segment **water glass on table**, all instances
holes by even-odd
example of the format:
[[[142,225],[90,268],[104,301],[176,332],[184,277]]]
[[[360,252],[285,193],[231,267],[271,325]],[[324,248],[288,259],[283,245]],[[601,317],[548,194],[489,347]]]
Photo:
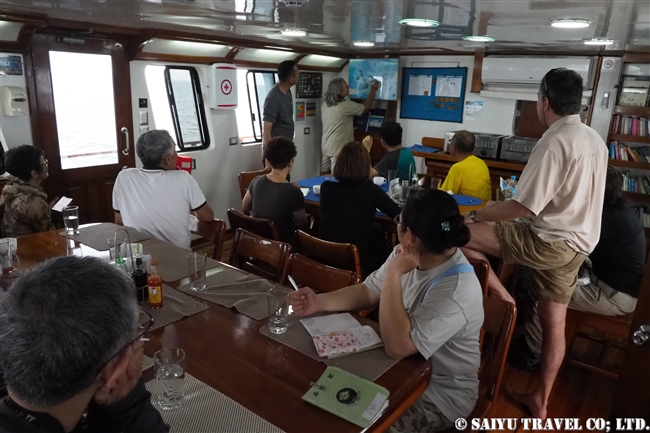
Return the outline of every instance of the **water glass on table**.
[[[12,238],[4,238],[0,240],[0,262],[2,269],[2,274],[8,274],[12,272],[15,266],[18,259],[14,252],[15,251],[16,239]]]
[[[289,310],[290,304],[289,299],[290,291],[279,287],[274,287],[267,291],[267,296],[269,319],[268,323],[269,331],[274,334],[282,334],[287,331],[289,319]]]
[[[172,410],[180,408],[183,403],[185,395],[184,383],[185,375],[185,362],[186,354],[182,349],[176,348],[167,348],[156,352],[153,356],[154,368],[157,384],[157,402],[163,410]]]
[[[188,273],[190,285],[189,286],[190,289],[196,291],[203,291],[206,287],[206,255],[203,253],[198,253],[195,252],[187,254]]]
[[[389,182],[389,187],[388,194],[392,197],[396,194],[395,187],[395,185],[399,184],[399,181],[398,170],[394,169],[396,170],[388,170],[387,176],[388,184]]]
[[[63,214],[64,224],[68,235],[69,234],[79,234],[79,227],[78,206],[68,206],[63,209]]]

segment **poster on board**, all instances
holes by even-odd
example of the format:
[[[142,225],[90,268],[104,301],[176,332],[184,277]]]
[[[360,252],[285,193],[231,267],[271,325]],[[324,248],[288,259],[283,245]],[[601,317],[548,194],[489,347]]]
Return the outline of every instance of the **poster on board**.
[[[400,118],[430,120],[461,123],[463,118],[464,104],[468,68],[404,68],[403,72],[400,111]]]

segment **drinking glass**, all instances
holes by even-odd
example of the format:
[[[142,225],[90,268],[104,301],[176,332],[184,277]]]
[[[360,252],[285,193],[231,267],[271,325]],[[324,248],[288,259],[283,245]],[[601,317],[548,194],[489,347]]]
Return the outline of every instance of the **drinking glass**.
[[[403,180],[401,186],[401,192],[400,201],[404,204],[407,200],[409,195],[410,189],[408,180]]]
[[[205,289],[206,285],[206,255],[203,253],[198,253],[195,252],[187,254],[188,273],[190,284],[189,289],[196,291],[201,291]]]
[[[63,214],[64,224],[68,234],[75,234],[79,233],[79,225],[78,210],[78,206],[68,206],[63,209]]]
[[[153,356],[154,367],[157,384],[157,402],[163,410],[173,410],[181,407],[183,403],[185,395],[184,385],[185,373],[185,362],[186,354],[182,349],[176,348],[167,348],[156,352]]]
[[[388,169],[387,178],[389,185],[389,194],[391,197],[395,195],[395,188],[394,188],[397,183],[399,183],[398,176],[398,170],[389,170]]]
[[[290,305],[289,300],[290,291],[278,287],[274,287],[267,291],[267,295],[269,319],[268,323],[269,331],[274,334],[282,334],[288,330],[289,308]]]
[[[9,274],[13,270],[15,265],[14,260],[15,256],[13,252],[13,246],[12,239],[8,238],[0,239],[0,262],[2,269],[2,274]]]

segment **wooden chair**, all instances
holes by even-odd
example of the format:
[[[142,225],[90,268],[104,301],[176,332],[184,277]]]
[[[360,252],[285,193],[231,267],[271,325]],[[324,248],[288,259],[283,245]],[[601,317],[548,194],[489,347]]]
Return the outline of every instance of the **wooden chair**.
[[[295,253],[290,256],[287,267],[287,272],[296,282],[300,286],[307,286],[318,292],[323,293],[330,292],[352,285],[360,283],[360,277],[355,273],[351,271],[334,268],[310,259],[300,254]]]
[[[489,267],[489,263],[483,260],[473,259],[468,259],[469,263],[473,266],[482,288],[483,292],[483,296],[488,296],[488,287]]]
[[[336,243],[323,240],[310,235],[300,230],[296,230],[296,235],[295,248],[297,252],[311,259],[326,265],[341,269],[349,270],[360,276],[362,275],[358,250],[355,245],[347,243]]]
[[[232,230],[239,228],[241,228],[255,234],[268,239],[278,241],[279,237],[276,225],[272,220],[251,217],[243,214],[232,208],[227,211],[228,219]]]
[[[287,261],[291,253],[291,246],[286,243],[270,240],[249,232],[238,227],[235,231],[231,256],[230,260],[230,264],[238,268],[281,284],[286,280]]]
[[[476,418],[482,419],[486,417],[490,409],[497,401],[507,354],[514,328],[517,313],[514,305],[504,300],[492,297],[483,297],[484,321],[481,332],[481,364],[479,370],[479,397],[471,413],[466,419],[470,420]],[[445,432],[453,432],[457,429],[453,427],[442,431]]]
[[[249,186],[256,177],[267,174],[271,172],[271,168],[268,167],[262,170],[249,172],[240,172],[238,175],[238,181],[241,195],[242,199],[243,199]]]
[[[198,221],[198,228],[191,233],[197,234],[210,241],[214,246],[212,258],[221,262],[224,241],[226,232],[226,223],[220,219],[215,219],[210,222],[206,222]]]

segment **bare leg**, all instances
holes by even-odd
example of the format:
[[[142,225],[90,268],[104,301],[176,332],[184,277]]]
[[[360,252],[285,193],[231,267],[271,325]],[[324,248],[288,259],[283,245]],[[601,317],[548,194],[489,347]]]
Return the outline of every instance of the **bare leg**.
[[[528,407],[534,417],[543,419],[547,418],[547,403],[556,377],[564,357],[566,348],[565,337],[566,312],[568,305],[555,302],[545,299],[540,299],[538,305],[539,318],[542,326],[543,336],[540,379],[535,389],[529,395],[508,390],[512,398]]]
[[[498,236],[495,223],[473,223],[468,225],[471,232],[471,239],[467,246],[461,249],[467,258],[483,260],[488,262],[486,254],[496,257],[501,257],[501,251],[500,240]],[[503,285],[491,267],[489,269],[488,283],[489,293],[494,296],[515,304],[515,301]]]

